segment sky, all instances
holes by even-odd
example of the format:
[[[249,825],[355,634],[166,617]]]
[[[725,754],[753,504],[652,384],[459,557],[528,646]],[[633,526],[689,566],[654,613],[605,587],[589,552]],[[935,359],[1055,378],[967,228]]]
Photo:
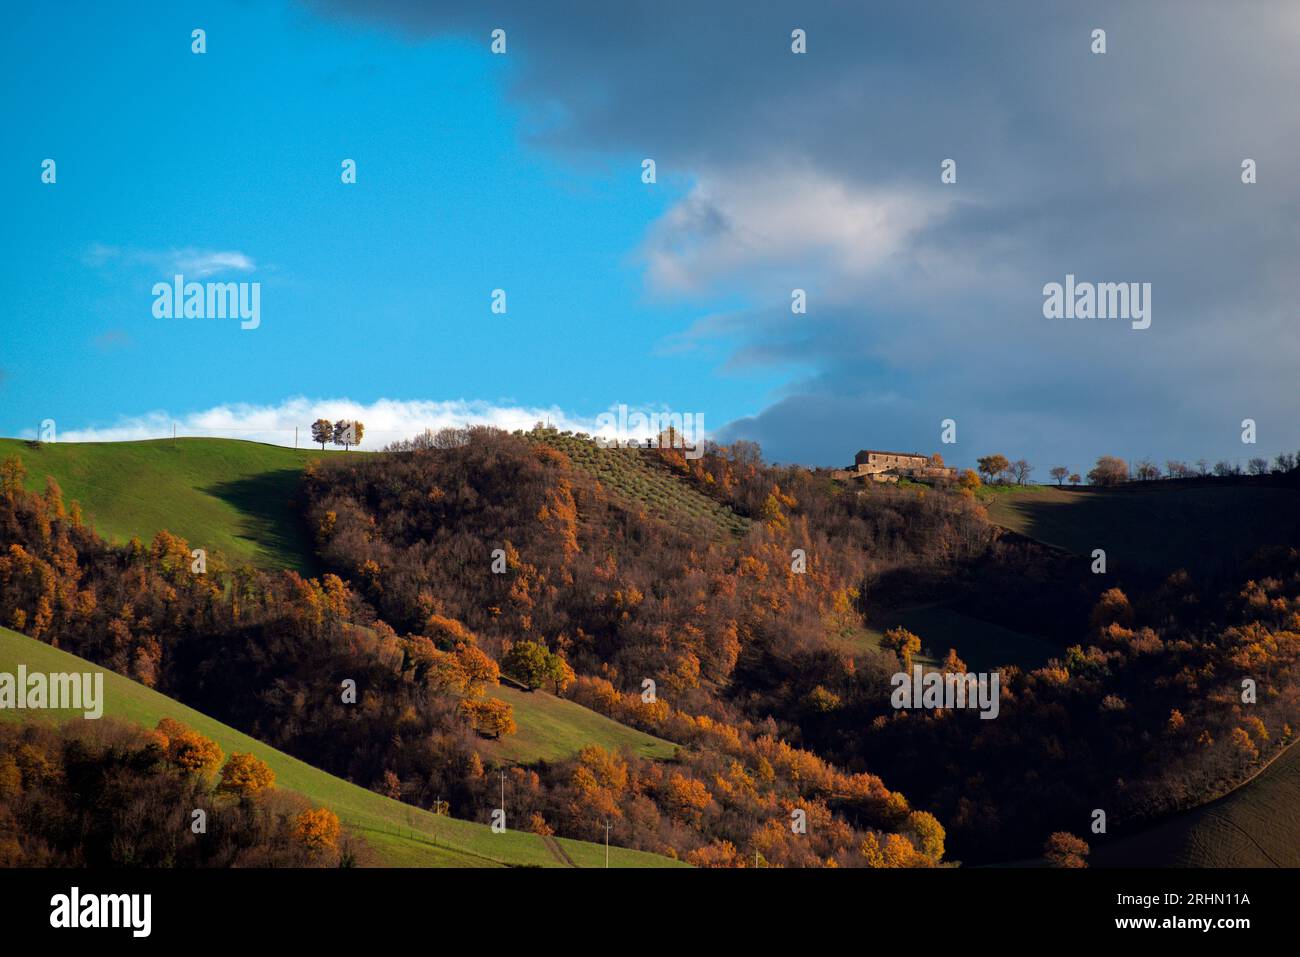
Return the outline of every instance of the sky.
[[[1099,456],[1237,460],[1299,449],[1295,280],[1300,222],[1300,7],[1282,2],[761,2],[311,1],[24,5],[9,13],[0,41],[0,295],[0,434],[32,438],[51,419],[62,442],[209,433],[291,444],[317,416],[361,418],[370,448],[430,427],[482,422],[523,429],[540,419],[584,431],[612,408],[694,414],[714,439],[759,441],[768,460],[842,466],[862,447],[936,452],[961,465],[991,451],[1082,471]],[[1076,281],[1150,284],[1150,328],[1119,319],[1045,318],[1044,285]],[[259,321],[155,316],[155,285],[185,281],[259,283]],[[807,312],[792,312],[792,290],[805,291]],[[505,53],[491,51],[493,30],[505,30]],[[1242,182],[1243,160],[1255,161],[1256,182]],[[804,30],[806,53],[792,52],[794,29]],[[1241,442],[1245,419],[1255,422],[1255,444]],[[356,182],[341,181],[346,159],[356,161]],[[505,290],[505,313],[493,312],[493,290]],[[655,182],[643,181],[643,159],[655,160]]]

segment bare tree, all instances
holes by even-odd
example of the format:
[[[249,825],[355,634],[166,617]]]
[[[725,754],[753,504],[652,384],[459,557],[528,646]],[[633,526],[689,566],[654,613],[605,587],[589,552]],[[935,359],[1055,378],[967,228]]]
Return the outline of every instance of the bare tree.
[[[1062,485],[1064,481],[1070,474],[1069,469],[1063,466],[1054,466],[1049,471],[1049,475],[1058,482],[1058,486]]]

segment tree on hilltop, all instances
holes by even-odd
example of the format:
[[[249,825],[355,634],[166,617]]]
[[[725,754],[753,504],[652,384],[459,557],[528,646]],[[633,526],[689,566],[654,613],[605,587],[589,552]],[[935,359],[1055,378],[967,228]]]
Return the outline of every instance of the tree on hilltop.
[[[1088,472],[1088,480],[1090,484],[1101,486],[1112,486],[1128,481],[1128,465],[1123,459],[1113,456],[1101,456],[1093,469]]]
[[[311,427],[312,440],[320,443],[323,452],[326,442],[333,442],[334,432],[334,425],[327,419],[322,418],[315,421]]]
[[[364,434],[364,425],[361,421],[340,420],[333,425],[333,444],[342,446],[347,450],[354,445],[360,445]]]
[[[1058,482],[1058,486],[1062,485],[1070,473],[1068,468],[1061,466],[1057,466],[1049,469],[1049,475]]]
[[[1010,462],[1004,455],[998,454],[977,458],[977,468],[980,475],[985,477],[985,482],[991,482],[1010,468]]]

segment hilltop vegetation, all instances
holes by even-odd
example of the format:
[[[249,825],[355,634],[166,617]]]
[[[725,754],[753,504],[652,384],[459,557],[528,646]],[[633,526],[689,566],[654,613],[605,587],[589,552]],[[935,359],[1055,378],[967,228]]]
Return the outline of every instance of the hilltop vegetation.
[[[625,508],[645,511],[657,518],[684,528],[699,527],[714,535],[742,536],[750,529],[751,521],[698,490],[673,470],[658,450],[631,448],[601,448],[591,439],[543,429],[528,434],[528,438],[561,451],[573,465],[594,475],[606,490]]]
[[[0,460],[15,455],[26,467],[28,489],[43,492],[47,476],[53,477],[69,500],[80,503],[84,520],[106,538],[124,543],[135,536],[148,543],[159,530],[167,530],[206,550],[213,565],[248,563],[262,568],[313,571],[310,541],[294,505],[303,466],[322,453],[248,442],[202,437],[115,443],[31,443],[13,439],[0,439]]]

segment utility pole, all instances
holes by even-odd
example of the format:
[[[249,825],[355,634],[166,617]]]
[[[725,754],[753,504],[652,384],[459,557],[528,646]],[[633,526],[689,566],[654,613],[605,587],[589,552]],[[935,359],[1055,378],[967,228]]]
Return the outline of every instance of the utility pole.
[[[298,428],[299,427],[295,426],[295,443],[294,448],[297,449],[298,447]]]
[[[606,821],[604,825],[605,829],[605,868],[608,869],[609,865],[609,836],[611,825]]]

